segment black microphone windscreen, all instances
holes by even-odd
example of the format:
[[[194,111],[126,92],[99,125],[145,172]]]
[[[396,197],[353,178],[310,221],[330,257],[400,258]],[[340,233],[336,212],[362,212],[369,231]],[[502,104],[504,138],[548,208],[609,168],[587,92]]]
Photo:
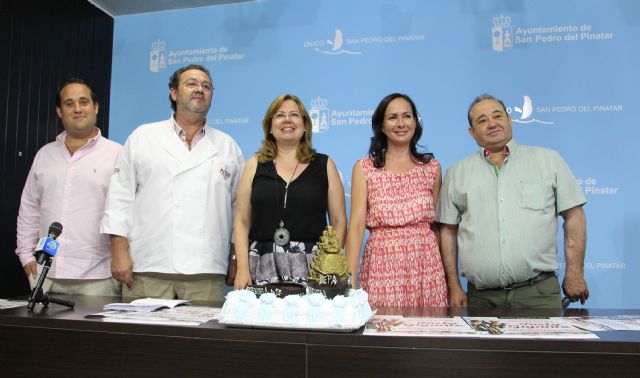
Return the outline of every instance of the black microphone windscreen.
[[[60,222],[53,222],[50,226],[48,231],[49,235],[51,235],[55,240],[61,234],[63,227]]]

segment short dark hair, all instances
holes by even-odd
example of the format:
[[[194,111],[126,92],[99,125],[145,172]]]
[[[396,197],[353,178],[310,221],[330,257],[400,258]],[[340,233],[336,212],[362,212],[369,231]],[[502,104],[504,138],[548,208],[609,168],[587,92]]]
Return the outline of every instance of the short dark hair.
[[[83,79],[75,77],[72,77],[67,80],[61,85],[59,87],[57,93],[57,97],[56,101],[57,107],[61,107],[61,91],[67,86],[73,84],[80,84],[85,86],[89,89],[91,96],[92,101],[94,104],[98,102],[97,97],[97,96],[92,89]]]
[[[187,66],[180,68],[173,73],[170,78],[169,82],[169,86],[170,90],[173,89],[177,89],[179,85],[181,74],[189,70],[195,69],[206,73],[210,81],[212,80],[211,75],[208,69],[201,65],[192,64]],[[169,97],[172,109],[175,113],[176,109],[176,101],[173,100],[170,92]]]
[[[413,137],[410,142],[410,152],[412,157],[419,162],[428,163],[434,155],[430,153],[422,153],[417,151],[418,142],[421,137],[423,130],[422,123],[417,112],[416,105],[408,95],[397,93],[392,93],[383,98],[378,105],[372,116],[372,125],[373,137],[372,135],[369,151],[369,155],[373,160],[375,168],[381,168],[385,166],[385,153],[388,146],[388,141],[386,136],[383,131],[384,114],[390,102],[397,98],[401,98],[407,101],[411,107],[413,116],[416,121],[416,126]]]
[[[468,108],[468,122],[470,127],[472,127],[471,111],[474,106],[480,102],[484,100],[492,100],[496,101],[502,106],[504,111],[508,116],[508,113],[505,105],[502,100],[498,99],[491,95],[487,93],[483,93],[475,98],[474,99],[471,103]]]

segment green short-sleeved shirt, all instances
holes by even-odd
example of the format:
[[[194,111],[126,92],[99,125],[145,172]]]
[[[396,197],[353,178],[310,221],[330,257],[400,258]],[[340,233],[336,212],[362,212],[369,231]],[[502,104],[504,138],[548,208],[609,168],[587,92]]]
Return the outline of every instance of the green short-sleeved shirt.
[[[509,152],[497,176],[493,164],[485,158],[483,149],[450,167],[446,173],[436,211],[436,221],[446,224],[458,225],[457,242],[462,274],[479,289],[502,287],[529,279],[540,273],[556,270],[558,214],[565,210],[585,204],[587,200],[576,179],[561,156],[555,151],[545,148],[519,145],[512,139],[507,145]]]

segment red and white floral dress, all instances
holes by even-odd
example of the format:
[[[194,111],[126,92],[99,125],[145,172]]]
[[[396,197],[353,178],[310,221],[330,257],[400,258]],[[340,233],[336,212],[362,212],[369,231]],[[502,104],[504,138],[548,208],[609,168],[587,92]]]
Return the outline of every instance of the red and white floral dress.
[[[370,157],[359,161],[366,177],[368,192],[366,225],[370,232],[365,248],[360,271],[360,285],[369,295],[369,300],[372,307],[428,306],[448,306],[448,294],[445,275],[437,239],[430,226],[435,220],[435,202],[433,198],[433,191],[439,163],[433,158],[427,163],[418,165],[409,171],[399,173],[386,171],[385,168],[375,168]]]

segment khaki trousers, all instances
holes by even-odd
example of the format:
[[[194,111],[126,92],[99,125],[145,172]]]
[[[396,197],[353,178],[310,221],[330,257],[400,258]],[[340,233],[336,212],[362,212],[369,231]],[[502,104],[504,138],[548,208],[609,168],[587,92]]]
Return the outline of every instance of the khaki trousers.
[[[46,278],[43,284],[43,293],[60,294],[74,294],[98,296],[121,296],[121,283],[110,277],[103,279],[66,279]],[[37,278],[32,278],[30,275],[29,280],[32,289],[34,288],[37,282]]]
[[[223,302],[226,293],[225,276],[220,274],[197,274],[191,275],[177,274],[155,273],[145,272],[143,273],[133,273],[133,286],[130,288],[123,284],[123,297],[133,299],[151,297],[155,298],[178,299],[183,299],[203,301],[214,301]]]

